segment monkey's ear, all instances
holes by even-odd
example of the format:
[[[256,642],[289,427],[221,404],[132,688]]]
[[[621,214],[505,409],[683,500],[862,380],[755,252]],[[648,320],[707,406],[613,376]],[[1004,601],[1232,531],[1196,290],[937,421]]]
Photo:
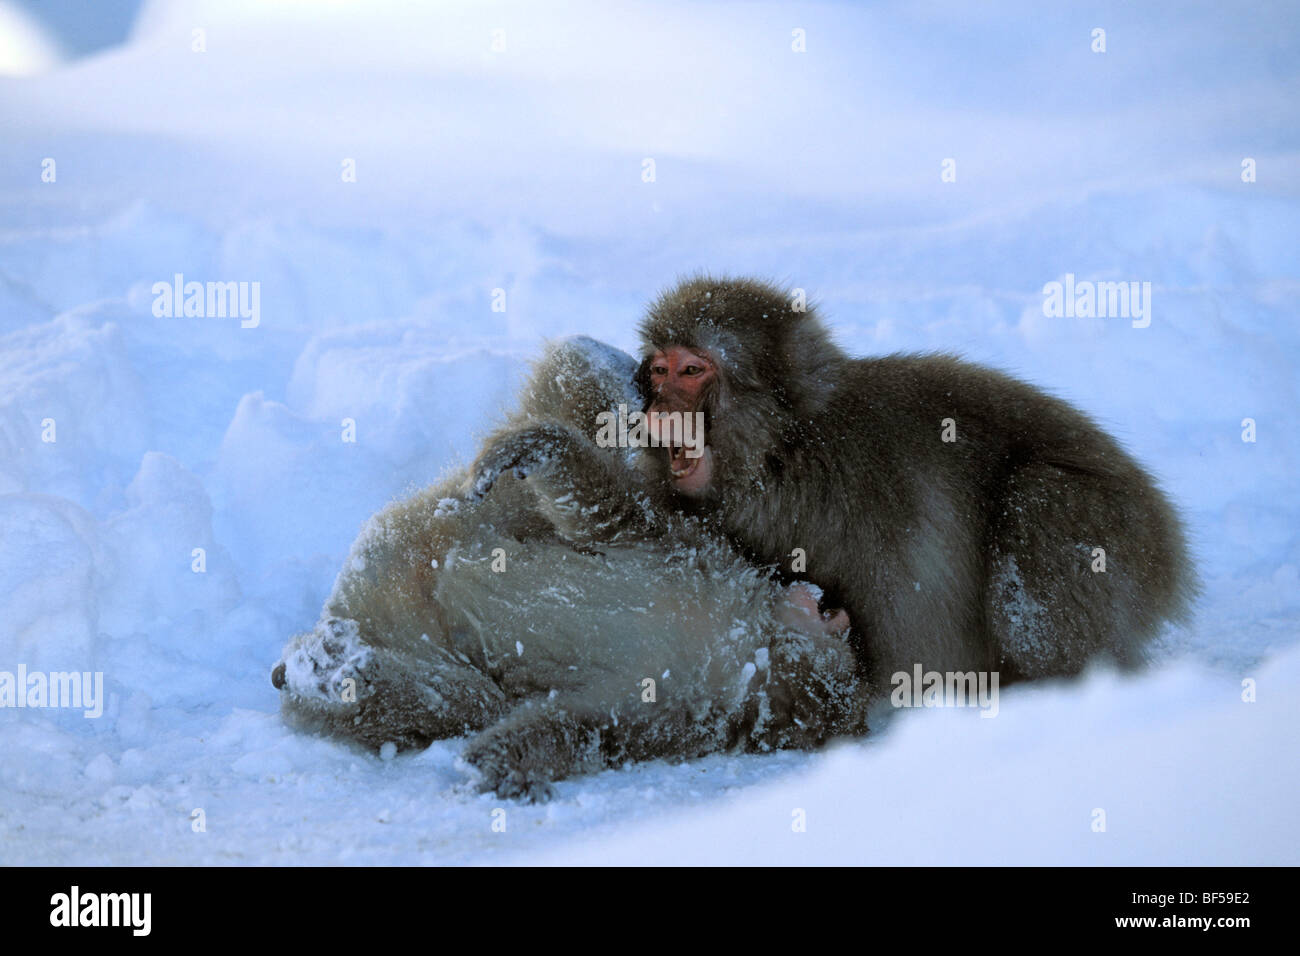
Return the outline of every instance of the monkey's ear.
[[[651,366],[651,357],[648,356],[641,361],[633,380],[638,393],[642,399],[642,411],[647,413],[652,399],[652,391],[650,370]]]

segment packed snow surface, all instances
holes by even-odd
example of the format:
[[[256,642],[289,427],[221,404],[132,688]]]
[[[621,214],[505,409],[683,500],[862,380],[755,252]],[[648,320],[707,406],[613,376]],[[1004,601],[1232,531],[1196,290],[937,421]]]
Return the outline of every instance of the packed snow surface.
[[[0,863],[54,864],[598,862],[909,863],[1300,863],[1300,436],[1299,15],[1294,7],[1096,3],[1087,11],[1006,2],[993,11],[964,4],[258,3],[254,1],[147,2],[127,44],[0,87],[0,672],[102,672],[106,700],[97,719],[77,709],[0,708]],[[268,674],[288,636],[311,625],[360,527],[374,511],[470,458],[546,337],[581,333],[633,350],[641,308],[677,276],[701,269],[769,277],[806,290],[848,351],[947,350],[1020,374],[1087,409],[1147,464],[1186,515],[1205,587],[1193,622],[1164,636],[1151,670],[1005,690],[995,720],[964,709],[898,711],[869,738],[827,751],[650,763],[560,783],[553,803],[530,807],[479,794],[453,740],[414,754],[369,754],[286,730]],[[1151,282],[1151,320],[1044,316],[1044,285],[1066,280]],[[155,285],[183,281],[258,283],[257,319],[157,314]]]

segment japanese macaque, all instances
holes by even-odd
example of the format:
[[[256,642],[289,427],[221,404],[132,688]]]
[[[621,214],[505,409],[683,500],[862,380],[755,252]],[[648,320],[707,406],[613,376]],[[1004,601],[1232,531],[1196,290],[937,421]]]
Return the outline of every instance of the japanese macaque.
[[[1179,519],[1148,473],[1084,413],[1026,383],[949,356],[928,354],[854,359],[834,344],[817,314],[788,293],[762,282],[701,277],[683,282],[653,303],[642,326],[644,357],[637,376],[649,416],[704,413],[703,448],[643,448],[636,478],[591,464],[598,451],[573,431],[516,429],[487,451],[476,467],[480,490],[507,466],[524,475],[544,502],[560,502],[567,518],[556,525],[575,542],[616,529],[630,537],[659,533],[666,513],[693,517],[734,544],[753,564],[779,566],[786,580],[808,579],[823,590],[820,619],[831,629],[851,624],[851,640],[873,694],[888,694],[892,675],[913,670],[999,672],[1001,681],[1075,674],[1096,657],[1127,667],[1141,663],[1148,641],[1164,623],[1184,619],[1196,587]]]
[[[820,614],[813,586],[783,586],[688,517],[656,512],[646,497],[638,534],[624,534],[623,520],[607,521],[599,499],[580,507],[558,494],[538,495],[536,482],[499,470],[474,489],[463,471],[375,515],[358,538],[315,627],[290,641],[272,674],[287,721],[302,729],[333,733],[371,747],[420,747],[433,740],[473,734],[462,756],[479,771],[482,785],[505,797],[546,798],[556,780],[633,760],[695,756],[719,751],[815,747],[831,737],[865,732],[865,694],[842,623]],[[601,412],[645,403],[634,384],[635,359],[587,338],[552,346],[523,390],[520,408],[487,444],[492,454],[508,456],[518,435],[527,435],[534,450],[554,433],[587,442],[591,459],[558,464],[549,473],[597,494],[606,482],[624,491],[634,480],[626,449],[597,447],[593,439]]]

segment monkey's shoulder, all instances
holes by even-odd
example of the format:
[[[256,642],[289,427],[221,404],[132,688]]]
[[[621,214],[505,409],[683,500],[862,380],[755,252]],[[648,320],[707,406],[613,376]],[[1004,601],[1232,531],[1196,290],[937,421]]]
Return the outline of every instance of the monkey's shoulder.
[[[835,391],[834,402],[852,407],[858,413],[874,411],[891,419],[910,414],[962,416],[972,421],[995,419],[1010,427],[1026,427],[1038,422],[1055,427],[1095,427],[1083,412],[1043,388],[1004,371],[969,361],[951,353],[932,352],[928,353],[903,353],[850,360]]]

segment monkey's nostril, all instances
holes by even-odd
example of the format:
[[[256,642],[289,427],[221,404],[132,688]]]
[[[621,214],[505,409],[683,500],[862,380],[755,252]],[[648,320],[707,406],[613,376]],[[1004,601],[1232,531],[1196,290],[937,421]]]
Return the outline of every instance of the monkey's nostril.
[[[286,680],[286,664],[282,661],[276,665],[271,674],[271,682],[276,689],[281,689],[285,686]]]

